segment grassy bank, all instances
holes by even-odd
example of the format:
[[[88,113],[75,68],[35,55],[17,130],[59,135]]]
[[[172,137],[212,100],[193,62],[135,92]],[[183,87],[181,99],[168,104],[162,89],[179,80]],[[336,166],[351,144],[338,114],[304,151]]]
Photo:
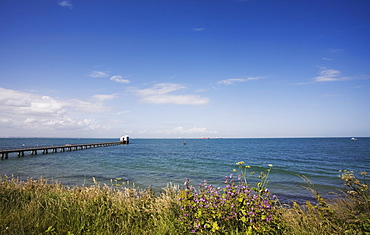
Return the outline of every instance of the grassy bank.
[[[155,195],[149,190],[141,190],[130,187],[97,185],[86,187],[65,187],[58,183],[50,183],[43,179],[22,181],[4,176],[0,177],[0,234],[189,234],[193,232],[204,234],[335,234],[370,234],[370,224],[369,191],[367,183],[357,179],[352,172],[342,172],[342,178],[349,190],[344,197],[326,201],[313,191],[317,198],[317,204],[307,202],[304,206],[294,203],[290,206],[280,205],[278,201],[266,188],[269,170],[259,176],[261,180],[255,187],[249,187],[247,179],[248,174],[245,170],[237,179],[232,176],[225,179],[225,187],[216,189],[204,182],[195,188],[187,181],[184,188],[168,187],[161,195]],[[369,176],[365,173],[361,173],[365,180]]]

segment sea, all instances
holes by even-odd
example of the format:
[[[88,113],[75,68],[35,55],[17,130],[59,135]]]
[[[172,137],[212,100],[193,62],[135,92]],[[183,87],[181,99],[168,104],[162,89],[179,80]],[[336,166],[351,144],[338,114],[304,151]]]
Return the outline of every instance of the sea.
[[[75,151],[32,155],[27,151],[25,157],[18,157],[16,153],[9,154],[9,158],[0,161],[0,175],[18,177],[23,180],[42,177],[52,181],[57,181],[68,186],[86,186],[94,184],[93,178],[100,184],[113,185],[124,182],[133,187],[144,189],[151,188],[159,194],[169,184],[176,185],[183,188],[185,178],[189,179],[192,185],[196,187],[205,181],[217,187],[223,187],[225,178],[233,174],[236,178],[239,169],[236,163],[241,161],[250,166],[249,172],[255,172],[255,175],[250,175],[251,184],[258,182],[258,174],[267,170],[270,164],[273,166],[268,177],[269,183],[267,188],[284,203],[295,201],[300,202],[315,200],[312,194],[306,187],[311,187],[323,196],[329,198],[338,196],[346,190],[340,177],[340,170],[347,170],[354,171],[359,178],[361,171],[370,171],[370,138],[358,138],[354,141],[349,138],[248,138],[238,139],[234,138],[220,139],[147,139],[131,138],[129,144],[95,148]],[[0,149],[42,146],[57,146],[69,144],[81,144],[119,141],[119,139],[88,139],[66,138],[0,138]]]

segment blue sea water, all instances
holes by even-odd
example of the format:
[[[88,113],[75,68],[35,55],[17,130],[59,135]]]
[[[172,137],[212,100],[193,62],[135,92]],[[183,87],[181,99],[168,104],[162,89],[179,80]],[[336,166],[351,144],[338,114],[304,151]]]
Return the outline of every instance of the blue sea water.
[[[370,170],[370,138],[359,138],[355,142],[348,138],[277,138],[267,139],[187,139],[184,146],[184,139],[131,139],[129,144],[50,154],[27,155],[19,158],[16,153],[10,155],[9,159],[0,161],[0,174],[13,175],[23,179],[43,177],[47,179],[59,181],[67,185],[91,185],[93,176],[99,183],[111,185],[111,179],[122,178],[124,182],[129,181],[139,187],[144,188],[152,187],[157,193],[169,183],[182,186],[185,178],[189,178],[194,186],[206,180],[211,184],[222,187],[225,177],[235,173],[232,169],[237,169],[236,162],[243,161],[248,165],[252,166],[251,170],[256,172],[255,179],[259,172],[266,170],[269,164],[274,165],[269,178],[270,182],[268,188],[284,202],[291,200],[301,201],[313,199],[311,193],[303,187],[308,185],[298,176],[302,174],[311,180],[316,190],[324,196],[330,197],[332,192],[337,193],[344,189],[338,171],[345,169],[357,172]],[[92,139],[32,138],[0,138],[0,149],[11,147],[44,146],[118,141],[118,139]]]

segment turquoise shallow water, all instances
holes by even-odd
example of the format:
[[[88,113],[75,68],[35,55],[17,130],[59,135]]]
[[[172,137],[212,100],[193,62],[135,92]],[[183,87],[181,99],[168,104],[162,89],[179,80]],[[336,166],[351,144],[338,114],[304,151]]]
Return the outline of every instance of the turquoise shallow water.
[[[15,154],[10,156],[7,160],[0,161],[0,174],[15,175],[25,179],[29,177],[37,178],[41,176],[47,179],[57,180],[69,185],[87,185],[92,183],[92,176],[102,183],[111,184],[109,179],[122,178],[124,182],[128,180],[138,186],[144,188],[151,186],[158,192],[169,183],[183,185],[184,179],[188,177],[194,186],[206,180],[212,184],[221,186],[225,177],[234,173],[232,169],[237,169],[236,162],[242,161],[251,166],[256,173],[265,170],[269,163],[274,165],[270,177],[269,189],[283,201],[292,200],[310,200],[313,196],[303,187],[307,184],[297,175],[305,175],[312,181],[316,189],[325,196],[331,196],[330,192],[339,193],[338,189],[343,189],[338,170],[346,169],[358,172],[370,170],[370,138],[359,138],[355,142],[348,138],[283,138],[276,139],[187,139],[184,146],[184,139],[131,139],[130,144],[51,154],[27,156],[19,158]],[[88,143],[118,141],[118,139],[89,139],[1,138],[0,143],[0,148],[26,146],[43,146]]]

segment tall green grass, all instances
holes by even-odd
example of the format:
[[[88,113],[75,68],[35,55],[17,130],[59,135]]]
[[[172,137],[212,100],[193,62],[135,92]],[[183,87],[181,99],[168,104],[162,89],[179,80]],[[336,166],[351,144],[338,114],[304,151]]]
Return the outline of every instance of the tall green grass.
[[[143,190],[127,187],[119,188],[98,184],[88,187],[79,187],[67,188],[58,183],[49,183],[42,178],[36,180],[30,179],[25,182],[16,179],[3,176],[0,182],[0,234],[7,234],[181,234],[186,230],[177,222],[178,212],[176,201],[177,187],[168,187],[165,193],[155,197],[150,190]]]
[[[261,183],[254,187],[249,187],[247,180],[247,166],[243,168],[238,163],[239,168],[243,169],[240,185],[234,178],[227,179],[224,188],[215,188],[206,184],[201,184],[199,190],[187,183],[184,188],[169,186],[160,194],[155,195],[150,189],[146,190],[114,184],[110,186],[97,184],[86,187],[67,187],[55,182],[49,182],[44,179],[29,179],[25,181],[5,176],[0,176],[0,234],[183,234],[190,234],[194,232],[200,234],[370,234],[370,197],[368,185],[366,180],[369,176],[365,172],[361,172],[362,179],[358,179],[352,171],[342,171],[341,177],[348,189],[342,196],[331,200],[323,199],[318,192],[311,190],[317,199],[316,203],[308,202],[302,206],[294,202],[290,206],[278,204],[276,199],[270,198],[269,193],[266,189],[267,183],[267,174],[260,174]]]
[[[305,205],[299,205],[293,202],[293,206],[288,208],[282,209],[282,219],[286,226],[286,230],[291,234],[370,234],[370,209],[369,205],[370,201],[370,192],[367,180],[370,176],[365,172],[361,172],[362,179],[358,179],[355,175],[353,171],[342,170],[340,176],[348,190],[335,199],[325,200],[317,191],[313,190],[312,184],[307,178],[303,178],[311,185],[308,188],[316,198],[317,203],[313,204],[307,201]]]

